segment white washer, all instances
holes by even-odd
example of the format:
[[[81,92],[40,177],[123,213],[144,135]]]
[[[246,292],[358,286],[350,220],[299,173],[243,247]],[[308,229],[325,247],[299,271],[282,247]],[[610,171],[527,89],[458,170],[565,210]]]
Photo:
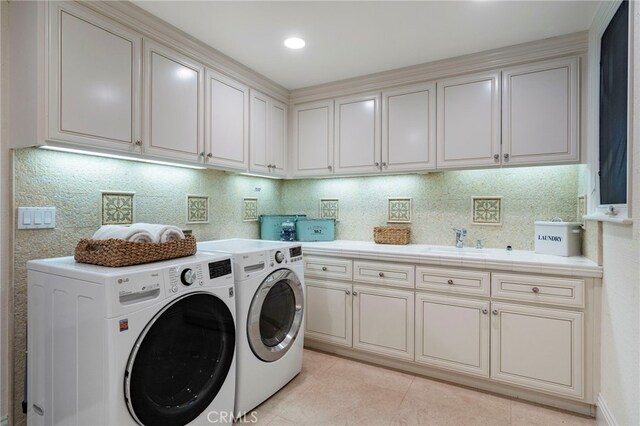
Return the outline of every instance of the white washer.
[[[302,369],[304,293],[302,249],[299,243],[278,242],[259,240],[230,239],[198,243],[198,250],[230,253],[233,258],[236,282],[237,340],[237,372],[235,413],[237,417],[244,415],[270,397],[297,375]]]
[[[199,254],[192,256],[144,265],[114,268],[76,263],[72,257],[28,261],[28,407],[27,418],[29,425],[87,424],[96,425],[170,425],[226,423],[232,420],[235,390],[235,296],[232,262],[229,255]]]

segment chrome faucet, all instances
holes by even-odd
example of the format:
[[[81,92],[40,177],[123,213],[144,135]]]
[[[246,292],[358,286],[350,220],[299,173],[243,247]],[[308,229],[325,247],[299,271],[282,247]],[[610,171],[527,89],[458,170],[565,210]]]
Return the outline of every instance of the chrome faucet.
[[[455,243],[456,248],[463,248],[463,244],[464,240],[467,235],[467,230],[464,228],[452,228],[455,233],[456,239],[456,245]]]

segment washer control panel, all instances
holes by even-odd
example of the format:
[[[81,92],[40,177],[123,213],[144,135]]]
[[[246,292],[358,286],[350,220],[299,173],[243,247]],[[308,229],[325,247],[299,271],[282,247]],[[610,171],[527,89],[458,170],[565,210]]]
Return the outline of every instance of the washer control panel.
[[[169,270],[169,276],[170,278],[168,291],[169,295],[177,293],[182,288],[193,286],[202,286],[204,285],[202,264],[196,264],[185,267],[174,267]]]

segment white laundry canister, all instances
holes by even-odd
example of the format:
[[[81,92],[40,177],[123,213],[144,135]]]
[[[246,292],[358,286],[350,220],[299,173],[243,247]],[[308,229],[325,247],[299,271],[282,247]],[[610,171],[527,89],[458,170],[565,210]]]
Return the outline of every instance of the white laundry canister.
[[[548,254],[563,256],[577,256],[581,255],[581,223],[574,222],[535,221],[535,253]]]

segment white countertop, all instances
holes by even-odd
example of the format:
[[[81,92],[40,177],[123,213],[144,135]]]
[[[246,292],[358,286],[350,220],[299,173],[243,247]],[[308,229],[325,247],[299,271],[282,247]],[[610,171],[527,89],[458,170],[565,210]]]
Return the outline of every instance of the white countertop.
[[[362,241],[337,240],[328,242],[302,242],[303,252],[307,255],[321,255],[379,260],[401,261],[451,267],[464,267],[501,270],[506,271],[552,274],[601,278],[603,274],[602,268],[592,261],[584,257],[566,257],[550,255],[537,254],[531,251],[498,249],[478,249],[466,247],[461,249],[451,246],[442,246],[415,244],[403,245],[388,245]]]

